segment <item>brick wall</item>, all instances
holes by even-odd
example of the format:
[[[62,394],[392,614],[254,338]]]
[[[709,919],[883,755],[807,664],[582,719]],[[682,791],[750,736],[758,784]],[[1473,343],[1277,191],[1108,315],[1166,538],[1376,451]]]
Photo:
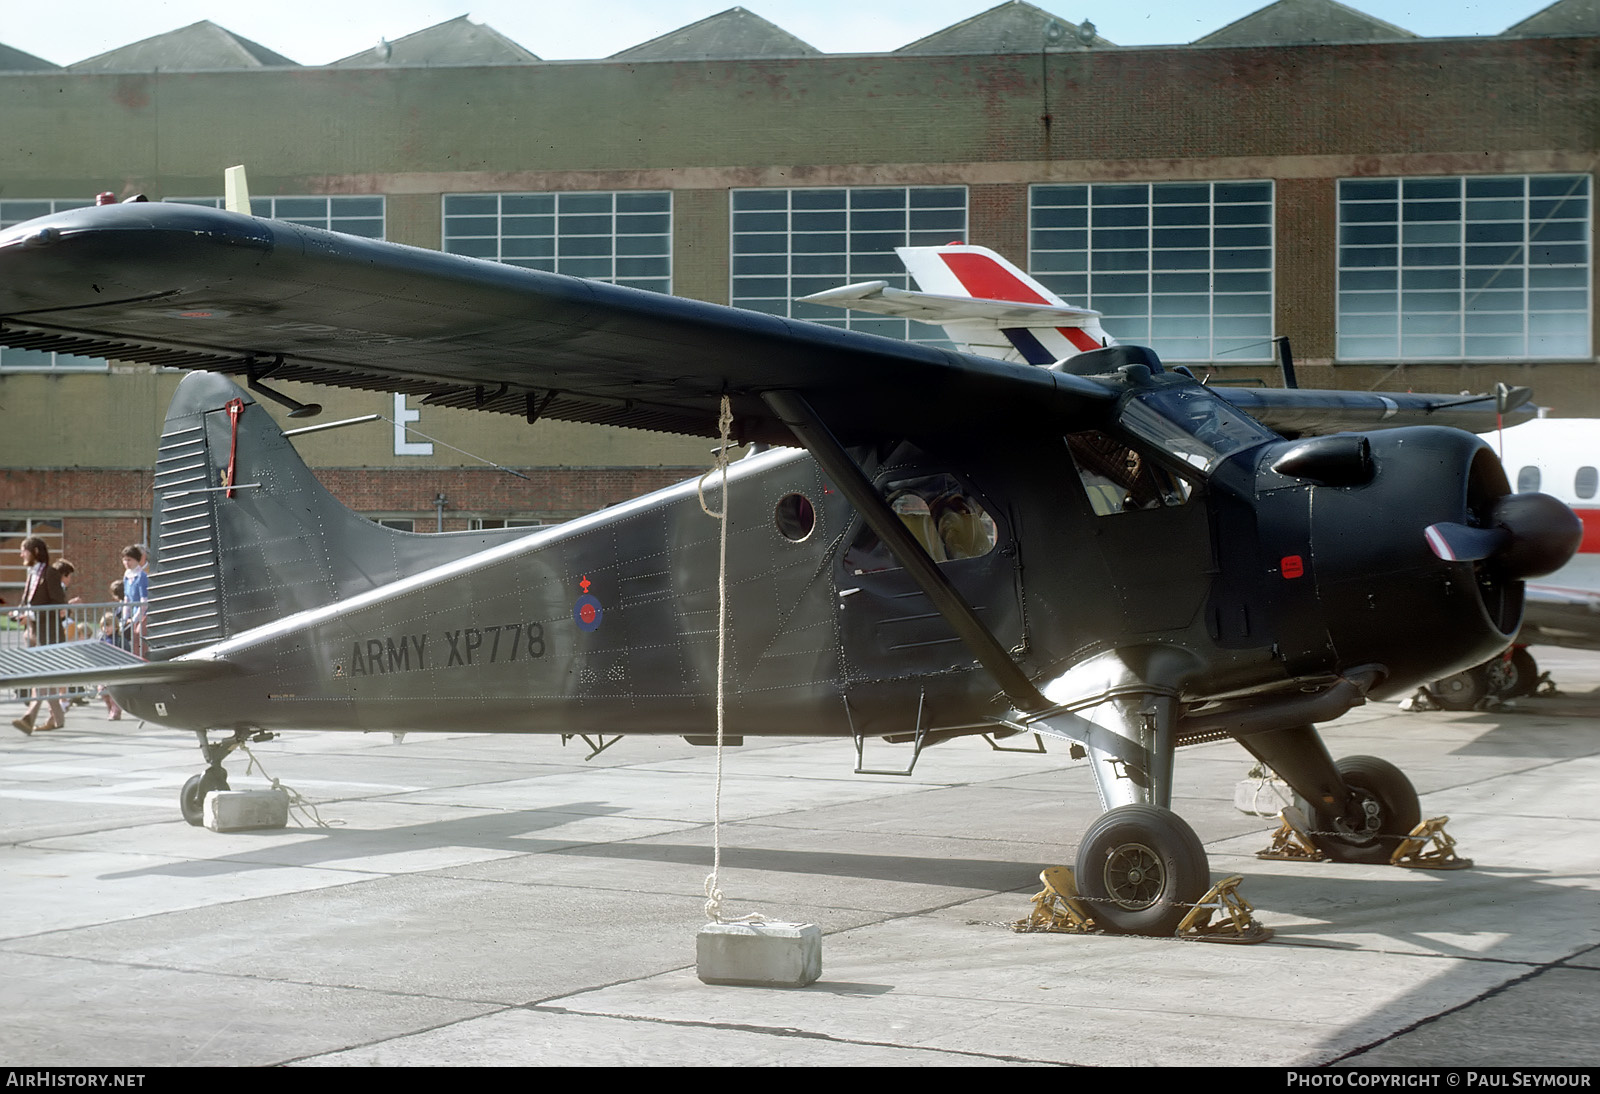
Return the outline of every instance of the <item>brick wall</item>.
[[[342,504],[365,516],[412,517],[417,531],[434,531],[437,517],[434,498],[445,494],[444,530],[465,530],[472,518],[567,520],[689,478],[703,468],[599,468],[522,469],[527,480],[493,469],[394,471],[370,469],[321,469],[315,473]],[[152,472],[92,470],[11,470],[0,470],[0,514],[63,517],[63,554],[78,570],[73,593],[90,602],[105,600],[108,584],[122,576],[121,551],[126,545],[145,542],[152,509]]]

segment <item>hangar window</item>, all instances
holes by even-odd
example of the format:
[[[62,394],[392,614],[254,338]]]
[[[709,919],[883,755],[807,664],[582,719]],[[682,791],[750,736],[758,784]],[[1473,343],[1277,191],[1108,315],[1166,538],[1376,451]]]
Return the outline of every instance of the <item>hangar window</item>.
[[[1153,347],[1164,360],[1225,364],[1270,361],[1273,311],[1273,184],[1269,181],[1037,185],[1030,188],[1029,272],[1069,303],[1102,311],[1104,327],[1117,340]]]
[[[1600,473],[1594,466],[1583,466],[1578,469],[1575,475],[1574,486],[1574,492],[1579,499],[1589,499],[1594,497],[1600,484]]]
[[[670,294],[671,288],[672,195],[670,191],[589,191],[585,192],[448,194],[443,197],[443,249],[449,253],[492,260],[525,268],[559,273]]]
[[[732,219],[730,300],[735,306],[780,316],[944,347],[951,345],[939,327],[898,318],[868,314],[796,301],[798,297],[860,281],[881,280],[896,288],[914,288],[894,248],[901,246],[932,246],[964,239],[967,231],[967,189],[959,187],[898,187],[734,190],[731,194]]]
[[[468,530],[488,530],[508,528],[523,528],[542,527],[545,522],[538,518],[468,518]]]
[[[1337,353],[1339,360],[1512,360],[1589,357],[1591,324],[1590,175],[1534,175],[1395,179],[1349,179],[1339,182],[1339,317]]]
[[[26,574],[20,560],[20,548],[24,539],[35,535],[43,540],[53,562],[61,558],[64,539],[62,520],[58,517],[22,517],[8,516],[0,519],[0,589],[19,590],[25,588]],[[4,619],[0,616],[0,632],[4,631]],[[8,598],[14,606],[17,599]],[[16,636],[20,639],[20,627]]]
[[[281,220],[372,239],[385,239],[385,198],[381,195],[336,195],[302,196],[269,195],[251,197],[251,212],[257,216]],[[219,208],[224,208],[224,198],[209,197],[169,198],[164,200]]]
[[[108,363],[103,359],[48,351],[0,347],[0,371],[38,371],[105,370]],[[93,205],[91,200],[41,199],[0,199],[0,230],[22,222],[54,213]]]

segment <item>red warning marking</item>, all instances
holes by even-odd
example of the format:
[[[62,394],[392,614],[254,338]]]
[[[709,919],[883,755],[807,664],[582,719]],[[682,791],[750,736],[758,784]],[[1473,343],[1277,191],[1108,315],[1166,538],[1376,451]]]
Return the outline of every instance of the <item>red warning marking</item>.
[[[1079,351],[1086,351],[1100,348],[1100,344],[1090,335],[1081,328],[1057,328],[1058,333],[1066,337]]]
[[[1284,556],[1280,561],[1281,575],[1286,579],[1295,579],[1304,575],[1304,565],[1302,557],[1298,555]]]
[[[1016,302],[1044,304],[1048,302],[1014,275],[984,255],[961,252],[957,253],[941,253],[940,257],[951,270],[967,291],[975,297]]]
[[[975,298],[999,300],[1011,302],[1045,304],[1051,303],[1016,276],[985,255],[958,252],[954,253],[940,253],[940,257],[966,290]],[[1079,352],[1100,348],[1095,338],[1080,328],[1056,328]]]

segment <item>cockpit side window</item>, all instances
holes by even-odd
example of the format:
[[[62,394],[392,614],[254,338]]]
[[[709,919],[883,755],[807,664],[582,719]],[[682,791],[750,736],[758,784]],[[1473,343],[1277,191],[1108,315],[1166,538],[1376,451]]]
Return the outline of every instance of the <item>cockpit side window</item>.
[[[995,521],[953,474],[941,473],[887,481],[880,486],[887,504],[937,564],[985,556],[995,548],[999,537]],[[900,565],[872,529],[864,524],[843,557],[846,571],[857,574],[896,568]]]
[[[1277,439],[1276,435],[1205,388],[1193,385],[1149,391],[1126,401],[1122,409],[1122,422],[1135,436],[1207,476],[1225,459],[1235,453]]]
[[[1121,441],[1096,431],[1067,435],[1066,442],[1095,514],[1101,515],[1181,505],[1187,502],[1192,490],[1190,484],[1169,472],[1153,460]]]

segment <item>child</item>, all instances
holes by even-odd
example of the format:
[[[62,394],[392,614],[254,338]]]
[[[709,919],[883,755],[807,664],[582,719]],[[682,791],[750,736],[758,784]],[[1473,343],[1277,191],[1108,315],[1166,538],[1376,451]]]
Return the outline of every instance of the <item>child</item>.
[[[148,597],[149,579],[144,566],[145,556],[142,548],[137,545],[130,545],[122,550],[122,563],[125,569],[123,581],[123,629],[130,641],[130,648],[137,653],[142,650],[145,618],[145,603]]]
[[[113,610],[104,613],[100,621],[100,641],[117,646],[122,645],[118,632],[116,614]],[[99,688],[99,695],[107,707],[107,720],[113,721],[121,719],[122,710],[105,687]],[[114,594],[121,594],[121,581],[113,583],[112,589]]]

